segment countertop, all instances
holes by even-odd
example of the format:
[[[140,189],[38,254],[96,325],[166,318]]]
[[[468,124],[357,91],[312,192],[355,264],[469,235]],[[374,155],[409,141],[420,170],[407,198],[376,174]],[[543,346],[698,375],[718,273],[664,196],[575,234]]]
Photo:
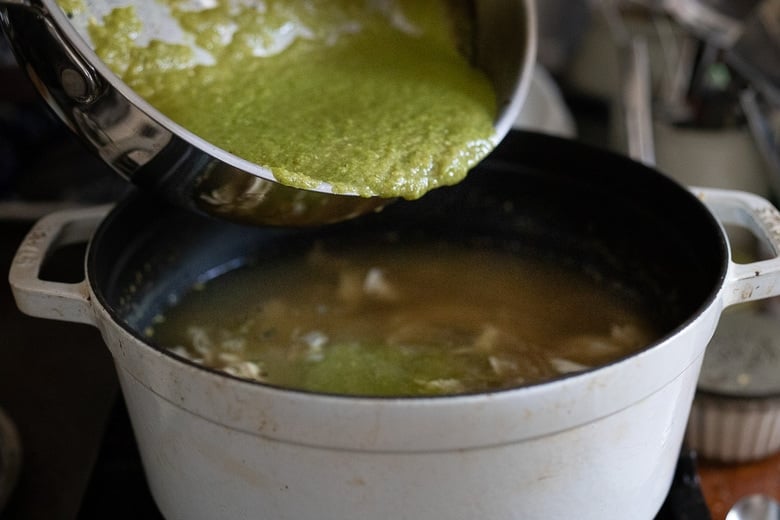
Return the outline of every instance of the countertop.
[[[738,499],[744,496],[759,493],[772,496],[780,501],[780,452],[768,458],[750,463],[726,464],[703,460],[698,460],[698,470],[702,490],[712,516],[712,520],[724,520],[729,509]]]

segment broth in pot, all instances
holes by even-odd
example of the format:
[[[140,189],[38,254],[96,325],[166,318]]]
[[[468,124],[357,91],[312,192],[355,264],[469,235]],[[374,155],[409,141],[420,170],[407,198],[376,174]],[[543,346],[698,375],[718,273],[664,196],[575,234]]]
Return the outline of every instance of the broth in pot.
[[[287,388],[332,394],[396,397],[427,396],[493,391],[531,384],[605,364],[645,347],[661,335],[635,298],[591,274],[494,247],[446,242],[403,243],[390,241],[382,244],[344,244],[317,242],[298,254],[249,262],[193,287],[179,302],[157,317],[147,333],[151,340],[190,360],[237,376]]]

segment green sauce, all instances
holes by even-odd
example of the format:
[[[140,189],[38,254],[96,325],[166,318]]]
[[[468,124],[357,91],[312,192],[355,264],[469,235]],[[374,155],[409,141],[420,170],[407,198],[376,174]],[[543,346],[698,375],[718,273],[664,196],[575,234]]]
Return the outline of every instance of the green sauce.
[[[495,93],[485,75],[471,66],[459,50],[445,1],[400,0],[393,2],[353,0],[298,2],[292,0],[270,1],[248,7],[220,0],[214,8],[190,12],[182,1],[166,0],[171,13],[198,48],[214,57],[214,64],[198,64],[192,46],[155,40],[140,46],[136,40],[142,24],[132,7],[118,8],[88,29],[97,53],[130,87],[181,126],[235,155],[269,168],[280,183],[302,188],[313,188],[324,182],[331,184],[334,192],[371,196],[417,198],[436,186],[456,183],[494,147],[492,123],[496,113]]]

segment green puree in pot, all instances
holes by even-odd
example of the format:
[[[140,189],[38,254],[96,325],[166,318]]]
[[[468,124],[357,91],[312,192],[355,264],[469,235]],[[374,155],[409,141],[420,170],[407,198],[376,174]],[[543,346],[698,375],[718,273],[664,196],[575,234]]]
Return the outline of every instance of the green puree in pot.
[[[302,188],[314,188],[323,182],[331,184],[334,192],[371,196],[417,198],[436,186],[456,183],[494,147],[492,124],[496,113],[495,94],[488,79],[458,51],[453,21],[445,1],[395,0],[278,0],[244,4],[218,0],[212,8],[192,10],[192,1],[163,0],[191,42],[140,41],[143,25],[133,7],[116,8],[101,20],[90,24],[89,31],[97,53],[127,84],[159,110],[185,128],[229,152],[270,169],[280,183]]]

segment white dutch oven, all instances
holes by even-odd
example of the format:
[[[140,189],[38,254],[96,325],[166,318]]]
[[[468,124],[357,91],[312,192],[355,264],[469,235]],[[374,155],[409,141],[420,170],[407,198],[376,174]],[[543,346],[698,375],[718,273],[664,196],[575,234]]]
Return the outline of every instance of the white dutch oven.
[[[604,200],[616,199],[609,190],[625,191],[620,207],[656,208],[650,227],[634,222],[634,216],[613,215],[612,221],[626,220],[628,251],[686,230],[689,221],[701,221],[705,228],[690,243],[713,242],[700,258],[695,245],[691,261],[657,255],[658,275],[686,266],[679,279],[694,278],[706,270],[709,287],[697,290],[696,301],[656,344],[607,366],[544,383],[496,393],[437,398],[376,399],[314,394],[280,389],[238,379],[203,368],[146,343],[140,330],[147,308],[126,302],[137,292],[158,290],[144,282],[144,275],[125,271],[145,254],[135,237],[154,233],[159,220],[155,204],[141,200],[122,204],[104,220],[108,207],[51,214],[36,224],[19,248],[9,276],[20,310],[35,316],[90,324],[99,328],[113,356],[153,497],[167,519],[367,520],[372,519],[452,520],[563,519],[652,519],[662,504],[671,483],[704,351],[725,306],[778,294],[779,258],[741,266],[729,261],[726,235],[699,198],[724,222],[747,226],[766,238],[776,251],[780,246],[780,213],[760,197],[729,191],[695,190],[696,196],[654,171],[629,160],[553,138],[518,133],[497,152],[498,161],[460,186],[433,191],[445,194],[461,188],[464,201],[453,206],[468,212],[471,179],[494,178],[503,186],[509,174],[519,179],[517,188],[498,190],[511,201],[529,191],[531,181],[511,170],[515,153],[534,168],[546,170],[540,182],[563,174],[576,193],[568,199],[561,190],[551,193],[540,208],[581,201],[574,219],[591,231],[611,219],[588,221],[588,207],[599,212]],[[60,244],[88,239],[100,224],[87,253],[87,280],[73,285],[40,280],[37,272],[49,252]],[[181,257],[165,256],[169,271],[184,278],[204,268],[184,244]],[[490,200],[486,208],[500,207],[502,225],[522,225],[507,201]],[[518,202],[519,210],[541,198],[534,194]],[[171,236],[187,233],[187,228],[173,222]],[[661,185],[658,199],[644,195]],[[428,197],[407,207],[426,207]],[[120,291],[124,278],[137,281]],[[674,243],[687,248],[685,236]],[[605,175],[614,175],[614,182],[604,183]],[[679,203],[691,209],[678,214]],[[258,231],[237,229],[239,235]],[[161,288],[155,299],[166,299]]]

